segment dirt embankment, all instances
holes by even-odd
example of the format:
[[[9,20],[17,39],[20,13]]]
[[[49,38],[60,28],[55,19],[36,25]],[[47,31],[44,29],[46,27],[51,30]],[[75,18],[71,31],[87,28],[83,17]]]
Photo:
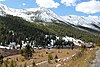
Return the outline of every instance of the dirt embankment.
[[[18,54],[20,53],[20,51],[15,49],[10,50],[6,49],[1,49],[0,47],[0,53],[5,57]]]

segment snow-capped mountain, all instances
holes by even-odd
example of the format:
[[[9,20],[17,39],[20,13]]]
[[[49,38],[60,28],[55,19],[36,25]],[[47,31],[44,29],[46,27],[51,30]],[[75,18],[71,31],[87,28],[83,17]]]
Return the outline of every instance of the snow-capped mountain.
[[[100,31],[100,16],[87,16],[89,17],[81,16],[71,15],[69,16],[62,16],[62,18],[67,22],[65,23],[70,23],[70,24],[80,28],[84,29],[87,28],[85,29],[96,31]]]
[[[57,15],[52,11],[48,9],[40,7],[38,8],[31,8],[23,9],[19,9],[9,8],[8,6],[1,4],[0,5],[0,15],[4,15],[7,14],[15,16],[21,17],[26,20],[29,21],[33,22],[31,21],[37,21],[50,22],[55,22],[59,23],[61,20],[63,23],[63,19],[59,16]]]
[[[31,22],[36,21],[43,22],[41,21],[46,22],[50,22],[63,23],[61,22],[73,25],[76,27],[90,31],[90,30],[98,32],[98,30],[100,34],[100,16],[87,16],[89,17],[81,16],[72,15],[68,16],[59,16],[49,9],[43,8],[44,7],[32,8],[18,9],[8,7],[8,6],[1,4],[0,5],[0,15],[2,16],[7,14],[15,16],[21,17],[26,20]]]

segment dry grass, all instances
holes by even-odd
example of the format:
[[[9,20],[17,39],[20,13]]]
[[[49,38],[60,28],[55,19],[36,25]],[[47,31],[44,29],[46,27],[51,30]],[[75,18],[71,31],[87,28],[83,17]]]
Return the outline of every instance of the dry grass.
[[[59,58],[63,58],[71,56],[77,52],[77,49],[72,50],[70,49],[43,49],[41,50],[35,49],[35,53],[33,53],[33,58],[35,62],[35,63],[39,63],[44,61],[48,61],[48,56],[50,53],[53,57],[54,58],[56,54],[58,57]],[[24,57],[23,57],[20,55],[12,55],[14,56],[10,56],[3,59],[6,60],[8,57],[10,62],[12,60],[16,61],[18,66],[23,65],[26,63],[28,66],[33,64],[32,63],[33,60],[25,60]],[[48,63],[48,62],[38,65],[38,67],[48,67],[46,66],[50,67],[54,67],[58,64],[62,64],[63,66],[63,63],[61,61],[56,63],[55,60],[55,59],[50,62],[52,63]]]
[[[95,54],[96,50],[95,48],[93,49],[87,49],[84,53],[83,55],[83,52],[81,58],[79,55],[75,55],[72,59],[72,55],[77,54],[79,51],[79,49],[73,49],[75,50],[67,49],[43,49],[41,50],[35,49],[35,53],[33,53],[33,58],[36,64],[42,62],[47,61],[47,62],[46,62],[42,64],[36,66],[39,67],[56,67],[57,64],[61,64],[61,67],[90,67],[90,66],[89,62],[95,58]],[[3,59],[11,58],[9,60],[9,61],[13,60],[17,62],[18,65],[24,65],[26,63],[28,66],[33,64],[32,63],[33,60],[25,60],[24,57],[23,57],[20,55],[12,55],[14,56],[10,56]],[[57,62],[55,62],[55,59],[51,60],[51,63],[48,63],[48,59],[48,55],[51,54],[53,57],[54,58],[56,54],[61,60]],[[63,60],[68,57],[69,57],[71,57],[67,60]],[[62,58],[64,59],[62,59],[60,58]]]
[[[73,57],[75,58],[73,61],[73,59],[69,62],[68,63],[67,67],[90,67],[90,61],[91,61],[95,58],[95,54],[96,50],[95,48],[93,49],[87,49],[81,57],[76,57],[78,58]],[[65,65],[64,67],[66,67]]]

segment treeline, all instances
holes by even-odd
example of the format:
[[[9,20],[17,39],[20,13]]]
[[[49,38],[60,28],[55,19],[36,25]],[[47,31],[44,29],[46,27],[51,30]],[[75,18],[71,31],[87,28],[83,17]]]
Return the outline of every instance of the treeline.
[[[9,42],[15,42],[19,44],[21,44],[22,39],[23,41],[27,41],[26,40],[27,37],[30,42],[32,41],[36,41],[38,45],[39,44],[41,43],[41,46],[45,41],[45,35],[53,35],[53,37],[58,36],[62,36],[60,37],[65,36],[73,37],[79,39],[80,39],[86,42],[91,42],[98,43],[98,45],[100,41],[100,37],[97,35],[95,35],[91,33],[77,29],[71,26],[66,24],[65,26],[65,24],[51,23],[43,23],[43,22],[41,23],[37,22],[33,22],[31,23],[26,21],[21,18],[9,15],[5,16],[0,16],[0,44],[1,42],[3,46],[4,45],[11,43]]]
[[[80,30],[76,28],[66,24],[67,25],[63,24],[59,24],[57,23],[51,24],[53,23],[46,23],[44,26],[44,23],[32,23],[34,27],[35,27],[42,30],[51,34],[51,33],[58,36],[67,36],[79,39],[84,41],[87,42],[100,43],[100,38],[99,34],[98,34],[94,33],[96,34],[93,33],[81,30]]]
[[[5,45],[10,43],[11,42],[15,42],[19,44],[21,44],[22,39],[24,42],[26,39],[27,37],[29,41],[33,41],[34,40],[42,37],[46,35],[44,34],[48,34],[48,33],[43,31],[40,29],[34,28],[31,24],[31,23],[26,21],[21,18],[12,16],[10,15],[6,15],[8,16],[0,16],[0,43],[4,43],[1,45]]]

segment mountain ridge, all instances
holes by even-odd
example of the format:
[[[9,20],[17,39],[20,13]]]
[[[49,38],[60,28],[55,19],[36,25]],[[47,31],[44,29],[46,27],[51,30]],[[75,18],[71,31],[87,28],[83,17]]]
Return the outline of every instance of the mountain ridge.
[[[71,23],[69,24],[78,28],[79,28],[92,32],[90,30],[86,30],[89,29],[99,32],[97,33],[100,33],[100,16],[87,16],[89,17],[81,16],[72,15],[68,16],[62,16],[62,18],[63,18],[69,23]],[[86,29],[84,29],[84,28],[88,28]]]
[[[41,7],[37,8],[27,8],[21,9],[9,8],[8,6],[1,4],[0,5],[0,15],[2,16],[7,14],[15,16],[21,17],[26,20],[30,22],[44,22],[53,23],[51,22],[56,23],[62,23],[70,25],[83,30],[90,31],[88,32],[100,33],[100,16],[87,16],[89,17],[81,16],[74,15],[64,16],[60,16],[56,14],[52,11],[49,9]]]
[[[26,20],[31,22],[35,21],[39,21],[42,22],[40,21],[47,22],[53,22],[57,21],[55,22],[60,23],[59,21],[63,21],[65,19],[63,19],[59,16],[54,13],[54,12],[49,9],[43,8],[44,7],[32,8],[28,8],[20,9],[16,9],[10,8],[5,5],[1,4],[0,7],[0,14],[3,15],[7,14],[20,17],[24,18]]]

